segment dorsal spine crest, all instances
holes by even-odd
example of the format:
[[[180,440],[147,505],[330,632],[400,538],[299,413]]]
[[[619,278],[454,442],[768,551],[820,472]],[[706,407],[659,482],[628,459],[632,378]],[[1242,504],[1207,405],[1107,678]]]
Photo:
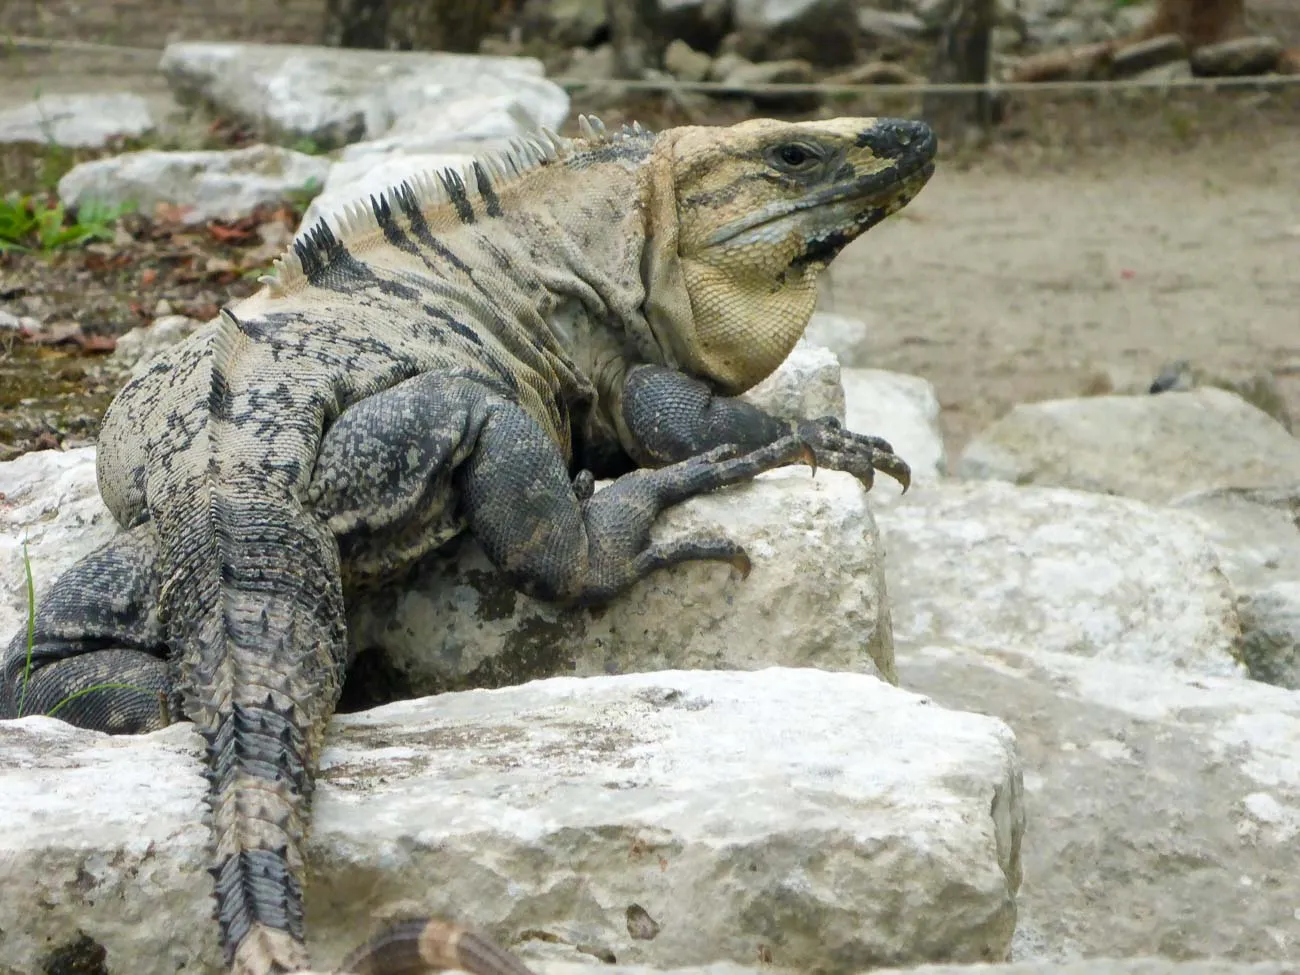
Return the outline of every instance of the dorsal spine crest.
[[[596,116],[578,115],[579,139],[565,138],[543,126],[535,134],[512,139],[505,149],[478,155],[464,167],[424,170],[366,200],[354,199],[319,217],[317,221],[297,234],[285,252],[273,262],[271,272],[257,279],[277,298],[307,282],[306,271],[300,256],[304,246],[313,248],[327,236],[335,236],[346,245],[360,236],[380,231],[376,208],[393,205],[399,194],[412,198],[427,218],[430,210],[454,204],[453,195],[460,192],[473,199],[483,199],[483,181],[486,177],[492,192],[536,169],[566,161],[581,152],[619,141],[653,135],[636,121],[611,131]],[[332,217],[336,228],[330,229],[327,220]]]

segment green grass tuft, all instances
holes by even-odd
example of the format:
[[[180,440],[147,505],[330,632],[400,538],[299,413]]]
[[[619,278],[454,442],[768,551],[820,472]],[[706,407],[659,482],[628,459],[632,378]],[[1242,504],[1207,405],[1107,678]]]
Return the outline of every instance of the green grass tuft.
[[[12,193],[0,199],[0,253],[11,251],[48,253],[81,245],[92,240],[112,240],[113,225],[125,214],[133,210],[133,206],[110,206],[90,201],[77,206],[71,214],[61,201],[52,203],[37,196]]]

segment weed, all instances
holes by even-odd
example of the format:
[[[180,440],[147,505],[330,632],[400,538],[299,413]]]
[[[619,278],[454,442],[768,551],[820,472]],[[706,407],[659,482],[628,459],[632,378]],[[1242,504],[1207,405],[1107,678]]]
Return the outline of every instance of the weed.
[[[112,226],[123,215],[133,209],[132,205],[111,206],[91,201],[78,205],[71,215],[60,201],[50,203],[48,198],[13,193],[0,200],[0,253],[8,251],[40,251],[45,253],[80,245],[90,240],[112,238]]]
[[[320,155],[325,154],[328,150],[315,140],[308,136],[298,138],[288,146],[294,151],[308,155]]]

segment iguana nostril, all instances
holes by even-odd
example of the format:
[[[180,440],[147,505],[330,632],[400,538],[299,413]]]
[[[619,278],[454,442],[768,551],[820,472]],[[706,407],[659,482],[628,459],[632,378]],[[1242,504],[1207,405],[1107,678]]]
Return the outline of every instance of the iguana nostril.
[[[902,119],[880,119],[872,127],[861,132],[856,139],[856,147],[870,150],[878,158],[895,159],[907,156],[929,157],[933,155],[936,144],[934,133],[924,122]]]

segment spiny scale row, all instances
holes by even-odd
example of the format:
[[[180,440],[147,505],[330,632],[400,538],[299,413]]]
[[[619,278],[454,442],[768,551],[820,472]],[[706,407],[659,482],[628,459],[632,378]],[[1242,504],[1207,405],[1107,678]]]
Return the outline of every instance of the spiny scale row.
[[[574,140],[565,139],[544,125],[532,136],[512,139],[503,150],[484,153],[473,161],[465,171],[448,168],[423,171],[367,200],[356,199],[345,204],[334,214],[339,236],[343,241],[379,229],[374,209],[385,202],[391,205],[398,192],[410,193],[421,208],[450,202],[449,183],[453,181],[465,190],[478,187],[478,169],[497,186],[532,169],[562,160],[576,148]],[[597,116],[578,115],[578,126],[583,143],[596,145],[651,135],[650,131],[635,121],[611,132]],[[271,273],[258,279],[276,291],[281,290],[303,273],[302,265],[291,245],[286,254],[274,261]],[[309,235],[318,224],[307,230]]]

